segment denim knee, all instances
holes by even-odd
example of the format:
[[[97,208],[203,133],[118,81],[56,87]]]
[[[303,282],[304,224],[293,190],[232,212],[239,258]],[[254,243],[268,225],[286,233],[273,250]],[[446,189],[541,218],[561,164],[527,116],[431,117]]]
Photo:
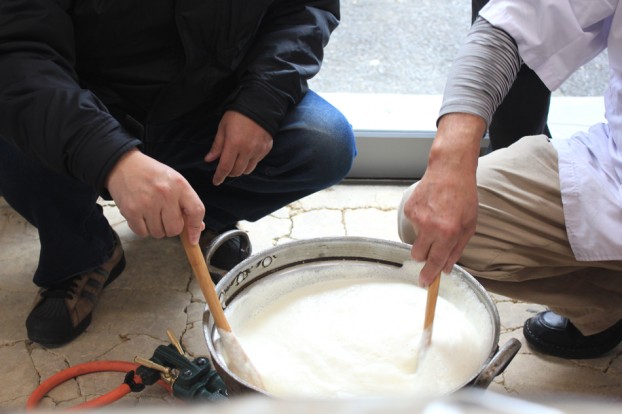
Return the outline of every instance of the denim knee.
[[[286,138],[292,145],[294,141],[298,143],[298,149],[295,156],[299,158],[299,162],[305,166],[307,175],[312,176],[316,184],[322,187],[327,187],[337,183],[343,179],[350,170],[357,153],[354,134],[351,124],[341,112],[311,90],[299,106],[299,110],[289,118],[290,123],[285,124],[282,133],[294,132],[289,128],[295,128],[296,139],[292,139],[292,135]]]
[[[313,139],[314,152],[308,166],[315,171],[314,175],[318,183],[322,181],[326,187],[337,183],[343,179],[351,169],[354,159],[357,153],[356,148],[354,134],[351,126],[343,116],[334,116],[333,122],[328,122],[324,125],[331,127],[316,130]]]

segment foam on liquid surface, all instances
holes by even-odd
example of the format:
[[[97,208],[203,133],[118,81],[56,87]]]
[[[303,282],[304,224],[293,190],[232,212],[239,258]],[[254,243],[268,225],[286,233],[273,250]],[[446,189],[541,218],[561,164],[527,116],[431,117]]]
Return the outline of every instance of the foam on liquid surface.
[[[462,385],[476,373],[490,351],[491,331],[489,318],[484,307],[474,295],[460,286],[451,288],[438,298],[431,346],[422,360],[418,360],[427,292],[413,281],[398,277],[380,278],[354,267],[348,277],[327,277],[326,273],[336,270],[321,266],[319,268],[279,277],[272,280],[265,279],[249,288],[226,309],[227,315],[238,340],[257,369],[268,392],[276,396],[352,397],[410,395],[421,393],[427,396],[443,394]],[[460,297],[460,309],[449,300]]]

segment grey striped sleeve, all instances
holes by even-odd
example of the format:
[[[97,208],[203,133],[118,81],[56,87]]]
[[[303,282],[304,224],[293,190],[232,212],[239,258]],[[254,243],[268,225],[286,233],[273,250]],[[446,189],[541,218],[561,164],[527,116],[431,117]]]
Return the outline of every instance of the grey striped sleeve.
[[[493,26],[481,17],[477,17],[451,68],[445,88],[442,105],[439,114],[439,118],[445,114],[458,112],[478,115],[485,119],[488,126],[493,114],[508,92],[516,77],[522,63],[516,44],[512,38],[504,31]]]

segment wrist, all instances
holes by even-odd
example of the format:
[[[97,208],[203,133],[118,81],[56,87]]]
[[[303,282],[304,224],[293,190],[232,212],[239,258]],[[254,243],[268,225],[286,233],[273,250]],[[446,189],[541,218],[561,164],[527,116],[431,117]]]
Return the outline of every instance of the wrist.
[[[481,140],[486,130],[486,123],[484,119],[479,116],[463,113],[453,113],[445,115],[440,119],[436,135],[430,151],[428,168],[439,168],[445,170],[458,170],[464,173],[475,172],[479,157]]]
[[[134,162],[131,160],[133,159],[141,154],[139,150],[136,147],[132,148],[122,155],[119,158],[108,174],[104,182],[105,188],[110,190],[110,186],[114,180],[114,179],[123,169],[126,164]]]

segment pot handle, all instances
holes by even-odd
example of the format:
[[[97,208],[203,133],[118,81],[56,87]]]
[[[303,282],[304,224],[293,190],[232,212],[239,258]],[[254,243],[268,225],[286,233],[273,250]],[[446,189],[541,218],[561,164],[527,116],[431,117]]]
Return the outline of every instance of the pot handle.
[[[521,342],[517,338],[512,338],[499,348],[497,352],[490,360],[473,381],[471,385],[474,387],[484,389],[488,387],[495,377],[502,373],[506,369],[508,365],[516,355],[522,346]]]
[[[207,264],[211,266],[211,258],[220,247],[231,239],[240,238],[240,249],[245,259],[250,256],[252,249],[251,243],[247,232],[239,229],[233,229],[220,234],[213,239],[207,247],[205,258]]]

